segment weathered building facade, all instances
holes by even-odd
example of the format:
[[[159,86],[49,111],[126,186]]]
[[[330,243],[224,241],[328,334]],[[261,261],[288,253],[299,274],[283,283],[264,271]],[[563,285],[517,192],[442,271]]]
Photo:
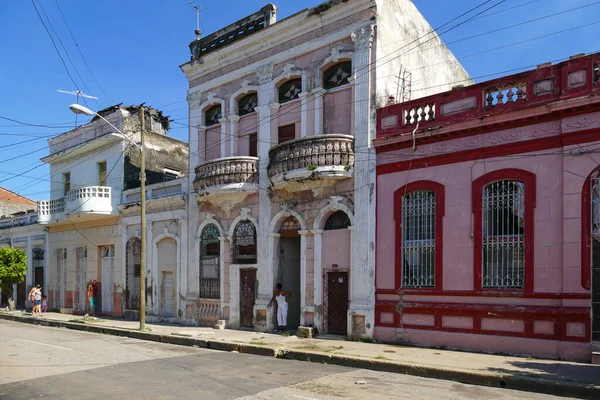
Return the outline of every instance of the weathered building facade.
[[[430,32],[431,28],[410,1],[366,0],[346,1],[332,0],[276,23],[276,7],[269,4],[256,13],[191,44],[192,60],[181,67],[189,82],[190,141],[189,187],[195,187],[187,206],[187,270],[181,273],[188,285],[180,287],[186,321],[210,325],[223,318],[229,326],[271,330],[275,324],[273,310],[267,307],[277,281],[294,294],[289,306],[288,327],[315,326],[319,331],[370,336],[374,329],[375,273],[375,155],[371,142],[375,134],[375,109],[392,96],[409,97],[409,91],[400,93],[394,76],[401,70],[419,84],[419,96],[449,89],[453,81],[471,82],[467,74],[437,36],[417,40],[410,52],[397,50]],[[445,67],[431,67],[433,60],[446,62]]]
[[[12,296],[15,301],[15,305],[20,308],[24,308],[32,303],[27,298],[27,294],[32,286],[40,284],[43,290],[46,288],[48,277],[46,273],[47,236],[44,228],[38,224],[38,217],[35,208],[35,202],[25,199],[29,201],[28,208],[33,202],[33,209],[18,212],[8,215],[3,215],[0,219],[0,246],[9,246],[23,250],[27,256],[27,272],[25,281],[20,284],[13,285]],[[5,304],[9,294],[1,293],[0,304]],[[20,201],[21,204],[25,201]]]
[[[558,65],[544,64],[534,70],[383,108],[378,111],[378,132],[374,144],[377,151],[377,221],[376,338],[481,351],[527,354],[545,357],[589,361],[592,354],[592,344],[600,340],[600,245],[598,240],[600,191],[598,150],[600,145],[600,54],[574,57]]]
[[[121,215],[121,208],[135,202],[127,192],[138,187],[138,202],[140,178],[139,150],[102,119],[95,117],[87,124],[49,140],[49,155],[41,160],[50,164],[52,200],[38,202],[38,220],[48,231],[47,257],[49,268],[47,290],[50,309],[57,309],[63,312],[81,312],[87,307],[86,288],[90,281],[97,280],[100,286],[100,314],[120,317],[130,309],[134,314],[139,308],[139,293],[137,303],[134,299],[141,285],[139,263],[128,256],[129,230]],[[187,170],[188,152],[187,144],[166,136],[170,122],[157,110],[145,107],[145,120],[146,180],[150,188],[148,192],[149,204],[156,197],[162,197],[171,180],[185,176]],[[140,107],[118,105],[98,112],[135,143],[140,143]],[[148,292],[155,292],[153,285],[161,284],[150,276]]]

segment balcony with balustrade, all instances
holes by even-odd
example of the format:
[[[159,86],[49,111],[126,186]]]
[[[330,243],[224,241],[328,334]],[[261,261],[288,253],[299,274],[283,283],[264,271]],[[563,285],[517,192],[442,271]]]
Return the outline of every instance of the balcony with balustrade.
[[[483,129],[504,124],[506,119],[510,119],[514,125],[518,125],[519,120],[536,119],[545,114],[550,104],[554,104],[552,110],[559,112],[578,98],[592,97],[600,93],[600,53],[588,55],[579,55],[571,57],[569,61],[554,65],[550,63],[541,65],[536,69],[487,81],[464,87],[457,87],[449,91],[397,104],[391,104],[378,110],[377,115],[377,136],[373,144],[380,150],[412,146],[415,139],[420,144],[461,135],[467,129]]]
[[[229,157],[216,159],[196,167],[195,172],[194,188],[199,196],[216,196],[225,195],[231,193],[250,193],[257,192],[259,179],[258,172],[258,158],[245,156]]]
[[[80,222],[91,221],[104,218],[107,216],[115,216],[119,214],[118,206],[120,202],[120,191],[111,187],[103,186],[85,186],[68,191],[65,196],[56,199],[38,202],[38,220],[40,224],[51,225],[57,225],[75,222]]]
[[[268,168],[268,173],[272,186],[276,188],[294,192],[332,184],[341,179],[347,179],[353,177],[355,156],[354,149],[354,136],[342,134],[324,134],[297,139],[280,144],[270,149],[269,154],[270,162]]]

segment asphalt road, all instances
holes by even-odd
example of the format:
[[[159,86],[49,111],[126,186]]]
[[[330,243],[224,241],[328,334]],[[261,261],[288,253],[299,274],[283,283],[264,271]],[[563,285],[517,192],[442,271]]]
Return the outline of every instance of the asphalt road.
[[[178,346],[118,337],[4,321],[0,321],[0,399],[14,400],[29,399],[241,399],[249,400],[286,399],[314,400],[337,399],[399,399],[428,400],[432,399],[541,400],[559,399],[558,397],[467,385],[459,383],[304,362]]]

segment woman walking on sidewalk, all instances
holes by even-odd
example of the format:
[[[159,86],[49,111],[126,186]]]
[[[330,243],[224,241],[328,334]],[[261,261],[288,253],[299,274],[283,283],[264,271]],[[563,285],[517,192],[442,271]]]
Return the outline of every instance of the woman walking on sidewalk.
[[[31,289],[29,296],[30,299],[33,303],[32,312],[32,316],[36,316],[36,314],[41,317],[41,302],[42,298],[41,287],[39,284],[37,285]]]

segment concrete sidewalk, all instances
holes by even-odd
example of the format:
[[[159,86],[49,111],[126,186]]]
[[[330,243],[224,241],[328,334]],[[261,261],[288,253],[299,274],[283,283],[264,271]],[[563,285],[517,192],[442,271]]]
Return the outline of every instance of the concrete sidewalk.
[[[600,399],[600,366],[560,361],[482,354],[394,345],[348,341],[339,336],[322,335],[315,339],[302,339],[292,336],[236,330],[216,330],[211,328],[189,327],[173,325],[147,324],[148,332],[139,332],[139,322],[108,318],[84,320],[77,316],[55,313],[46,313],[42,318],[33,318],[27,313],[17,312],[0,312],[1,319],[108,334],[133,337],[138,339],[209,348],[218,350],[243,352],[280,358],[319,362],[441,379],[453,380],[458,382],[580,398]]]

